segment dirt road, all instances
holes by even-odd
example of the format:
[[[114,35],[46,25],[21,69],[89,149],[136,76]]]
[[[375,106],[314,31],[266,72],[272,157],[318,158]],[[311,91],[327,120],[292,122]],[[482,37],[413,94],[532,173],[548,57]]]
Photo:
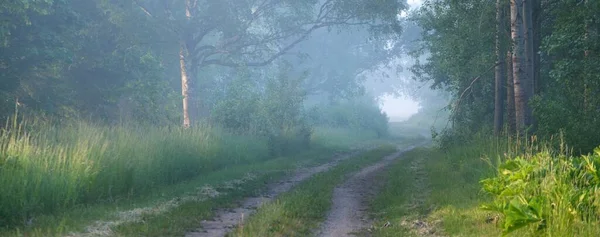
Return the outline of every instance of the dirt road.
[[[286,192],[299,183],[319,173],[324,172],[337,165],[342,161],[366,151],[367,149],[364,149],[352,152],[348,154],[338,155],[333,161],[319,166],[299,169],[282,181],[269,185],[267,193],[259,197],[248,198],[243,201],[240,206],[234,209],[218,210],[214,219],[201,222],[201,229],[196,231],[187,233],[185,237],[220,237],[224,236],[235,228],[246,219],[259,207],[265,202],[272,200],[279,194]]]
[[[367,205],[367,198],[373,195],[376,190],[375,175],[382,171],[403,153],[418,146],[412,146],[405,148],[385,157],[380,161],[359,171],[351,176],[345,183],[335,188],[333,195],[333,204],[330,212],[326,220],[321,227],[316,233],[317,236],[328,237],[336,237],[351,236],[370,226],[366,211]]]

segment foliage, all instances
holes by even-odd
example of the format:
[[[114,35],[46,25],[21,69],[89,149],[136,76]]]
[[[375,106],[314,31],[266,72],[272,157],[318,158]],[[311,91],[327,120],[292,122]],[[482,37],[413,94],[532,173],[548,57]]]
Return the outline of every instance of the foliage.
[[[483,189],[494,197],[493,202],[484,206],[485,209],[501,213],[504,217],[502,225],[504,233],[509,233],[521,228],[527,228],[530,233],[543,232],[558,236],[575,235],[588,235],[588,231],[595,229],[591,227],[598,221],[598,214],[600,214],[600,201],[598,197],[600,189],[600,178],[597,167],[600,163],[600,147],[593,154],[573,157],[547,149],[537,153],[532,153],[508,159],[498,166],[498,171],[496,177],[482,180]]]
[[[259,136],[268,138],[269,149],[272,155],[280,155],[308,148],[312,131],[303,116],[302,105],[305,95],[301,87],[304,77],[295,78],[289,77],[289,67],[282,66],[278,75],[267,78],[265,87],[250,80],[248,72],[243,72],[228,86],[223,100],[218,101],[212,113],[212,120],[221,125],[236,132],[245,132]]]
[[[552,20],[547,27],[553,32],[544,39],[542,47],[548,58],[549,68],[542,93],[533,102],[534,114],[538,122],[537,126],[539,134],[546,137],[563,132],[566,143],[574,147],[576,151],[585,153],[591,151],[600,143],[600,139],[597,135],[600,131],[600,124],[598,120],[600,113],[599,107],[600,103],[598,93],[600,93],[600,43],[597,32],[600,28],[600,4],[594,0],[584,4],[568,1],[556,1],[549,5],[547,11]]]
[[[136,22],[136,14],[125,16],[99,1],[88,3],[77,3],[69,1],[10,1],[14,4],[3,5],[0,11],[8,13],[9,32],[2,35],[5,43],[0,46],[3,52],[0,56],[1,78],[0,94],[4,111],[0,115],[5,118],[15,112],[11,110],[18,101],[21,111],[43,112],[56,117],[92,117],[99,121],[117,121],[126,117],[139,120],[146,119],[149,123],[173,121],[173,89],[167,86],[163,73],[162,52],[140,43],[135,37],[127,37],[117,33],[130,31],[126,22]],[[150,31],[147,24],[137,24],[137,37],[161,38],[156,31]],[[21,22],[16,16],[23,17]]]
[[[539,52],[540,62],[534,66],[540,72],[534,84],[535,98],[529,102],[533,109],[534,122],[528,133],[534,133],[544,139],[563,132],[566,142],[580,152],[585,153],[591,151],[600,141],[596,135],[600,131],[597,125],[599,98],[598,57],[600,50],[598,36],[600,24],[598,12],[600,5],[594,1],[579,1],[554,0],[556,1],[543,1],[543,7],[535,10],[534,17],[536,28],[534,37],[539,37],[541,47]],[[423,28],[420,47],[412,53],[418,62],[412,69],[417,79],[430,82],[433,87],[449,91],[452,96],[451,110],[452,131],[444,132],[447,141],[468,140],[473,134],[489,130],[492,125],[494,108],[494,92],[493,75],[489,69],[496,63],[494,45],[496,34],[495,6],[486,1],[476,0],[467,1],[426,1],[421,9],[413,15],[413,19]],[[509,44],[509,27],[498,35],[503,47]],[[504,7],[508,9],[508,1],[504,1]],[[506,10],[503,17],[508,24]]]
[[[308,113],[310,123],[319,126],[327,126],[335,128],[348,128],[358,131],[373,132],[380,138],[388,136],[388,118],[386,114],[382,112],[376,103],[364,97],[350,100],[343,100],[336,103],[319,105],[312,108]]]
[[[412,17],[422,29],[420,42],[418,48],[411,53],[416,58],[416,63],[411,69],[417,80],[427,82],[432,88],[448,90],[452,97],[451,118],[455,129],[468,129],[473,132],[492,123],[493,107],[493,74],[485,73],[487,69],[494,65],[494,31],[495,27],[494,6],[487,1],[477,0],[470,0],[466,1],[425,1],[423,7],[416,12]],[[476,77],[482,77],[469,88]],[[468,89],[468,93],[462,96],[462,92]]]

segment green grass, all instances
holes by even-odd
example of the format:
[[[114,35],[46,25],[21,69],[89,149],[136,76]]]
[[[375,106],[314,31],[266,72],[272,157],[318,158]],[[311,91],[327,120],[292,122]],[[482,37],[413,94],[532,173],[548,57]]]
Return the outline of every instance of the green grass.
[[[343,162],[339,165],[326,172],[318,174],[311,178],[303,182],[291,191],[282,195],[272,202],[263,205],[258,210],[243,226],[239,226],[230,236],[308,236],[324,219],[331,205],[331,201],[334,187],[341,183],[348,174],[358,170],[368,164],[373,163],[396,150],[393,146],[384,146],[350,159]]]
[[[31,133],[23,129],[14,128],[0,132],[0,217],[0,226],[22,224],[39,214],[50,213],[80,204],[102,201],[112,201],[146,194],[158,187],[175,184],[194,177],[200,174],[220,169],[230,165],[247,164],[260,161],[268,158],[264,140],[245,137],[228,135],[208,126],[197,126],[192,129],[139,127],[103,127],[80,123],[67,126],[47,126]]]
[[[600,163],[600,150],[589,156],[573,157],[563,150],[550,147],[551,142],[533,143],[522,143],[494,138],[479,137],[466,145],[437,148],[418,149],[406,154],[405,158],[396,164],[382,177],[386,182],[386,187],[371,204],[371,210],[377,222],[375,236],[419,236],[430,232],[451,236],[500,236],[504,234],[514,236],[600,236],[600,228],[597,224],[600,219],[600,176],[598,170]]]
[[[313,139],[311,150],[287,157],[269,157],[265,139],[240,135],[232,135],[211,126],[200,125],[187,129],[175,127],[115,126],[101,126],[84,123],[75,123],[65,126],[57,126],[45,124],[30,126],[10,125],[8,129],[0,131],[0,236],[52,236],[82,230],[86,226],[98,220],[115,220],[114,213],[135,208],[151,206],[191,192],[205,185],[218,185],[226,181],[242,177],[249,172],[258,176],[239,192],[229,192],[210,201],[215,203],[200,202],[183,204],[185,210],[193,210],[189,205],[198,205],[198,219],[210,214],[213,207],[244,197],[248,192],[264,184],[264,180],[276,178],[297,165],[308,165],[325,162],[334,152],[345,149],[372,138],[366,137],[348,139],[333,145],[319,143],[337,138],[328,138],[326,133],[319,133],[319,139]],[[152,225],[145,231],[139,226],[125,224],[117,227],[117,234],[138,232],[149,233],[161,229],[160,225]],[[191,226],[182,221],[180,225],[170,225],[174,229],[156,233],[180,233]],[[145,223],[151,223],[152,216],[143,216]]]
[[[480,180],[493,174],[491,167],[479,157],[495,157],[501,149],[497,143],[493,145],[488,141],[474,142],[472,147],[451,148],[442,151],[436,148],[420,148],[409,152],[385,174],[381,178],[387,184],[371,203],[371,211],[376,222],[374,236],[417,236],[432,232],[452,236],[498,236],[500,232],[495,225],[485,222],[490,213],[480,209],[479,205],[490,198],[481,192]]]

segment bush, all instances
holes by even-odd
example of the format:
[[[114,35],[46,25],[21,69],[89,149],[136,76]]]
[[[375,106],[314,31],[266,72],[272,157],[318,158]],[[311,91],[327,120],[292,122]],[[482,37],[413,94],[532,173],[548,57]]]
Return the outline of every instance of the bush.
[[[229,88],[229,96],[217,104],[213,113],[213,120],[225,127],[237,133],[248,133],[267,138],[269,150],[272,156],[282,155],[308,148],[310,141],[312,129],[305,121],[302,104],[305,97],[302,85],[304,77],[293,78],[288,75],[288,67],[282,67],[279,76],[268,78],[264,89],[252,83],[248,75],[241,75],[232,82]]]
[[[379,138],[385,137],[389,135],[388,126],[388,116],[373,102],[357,99],[355,100],[349,100],[327,105],[322,105],[314,107],[309,113],[310,123],[319,126],[326,126],[336,128],[346,128],[361,131],[375,132]]]

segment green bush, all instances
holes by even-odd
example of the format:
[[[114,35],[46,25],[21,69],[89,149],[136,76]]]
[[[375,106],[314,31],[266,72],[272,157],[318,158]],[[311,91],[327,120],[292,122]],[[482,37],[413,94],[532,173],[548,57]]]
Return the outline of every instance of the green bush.
[[[389,135],[388,126],[388,116],[373,102],[360,99],[342,101],[337,103],[317,106],[311,109],[308,115],[310,123],[319,126],[326,126],[336,128],[346,128],[361,131],[375,132],[379,138],[385,137]]]
[[[247,133],[267,138],[269,150],[272,156],[282,155],[308,148],[309,146],[312,129],[306,122],[302,106],[305,96],[302,85],[304,77],[293,78],[289,76],[289,68],[283,67],[278,76],[267,78],[266,88],[261,88],[250,80],[247,74],[238,75],[229,88],[229,95],[217,104],[213,112],[213,120],[228,129],[238,133]]]

